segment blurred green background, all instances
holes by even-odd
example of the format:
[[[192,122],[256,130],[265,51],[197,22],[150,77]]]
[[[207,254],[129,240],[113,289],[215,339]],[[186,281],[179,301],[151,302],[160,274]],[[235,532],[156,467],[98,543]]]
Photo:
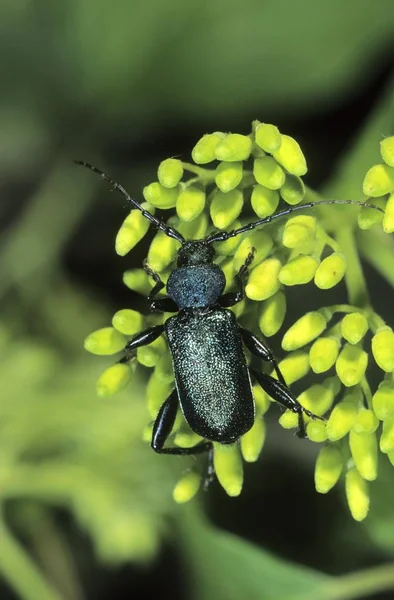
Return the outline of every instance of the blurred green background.
[[[359,594],[346,596],[335,576],[383,564],[391,560],[394,552],[394,476],[385,463],[372,489],[372,511],[364,525],[351,522],[340,487],[326,497],[315,494],[312,471],[317,445],[299,441],[276,425],[277,414],[271,414],[267,445],[259,462],[247,468],[244,492],[239,499],[231,499],[215,486],[190,506],[174,506],[170,492],[187,462],[154,454],[140,439],[147,417],[143,397],[148,371],[140,370],[127,390],[110,401],[96,398],[94,381],[109,361],[84,355],[83,339],[91,330],[107,325],[114,310],[130,307],[146,311],[145,302],[122,286],[123,270],[140,265],[148,247],[145,241],[124,260],[114,255],[114,236],[125,214],[123,204],[100,180],[71,164],[74,157],[87,160],[106,170],[139,199],[142,187],[154,179],[158,162],[171,155],[188,160],[192,146],[203,133],[219,130],[247,133],[254,118],[273,123],[300,141],[309,164],[308,184],[320,188],[337,172],[343,156],[348,156],[346,175],[329,189],[355,194],[366,168],[377,159],[381,136],[394,134],[391,68],[394,33],[393,0],[322,1],[252,0],[181,1],[3,0],[0,7],[1,96],[0,117],[1,236],[0,241],[0,386],[0,599],[5,600],[102,600],[127,597],[218,598],[392,598],[394,593],[368,595],[368,585],[360,577]],[[374,307],[393,324],[391,286],[366,265]],[[321,301],[304,287],[293,292],[290,319]],[[363,130],[363,151],[349,151],[359,137]]]

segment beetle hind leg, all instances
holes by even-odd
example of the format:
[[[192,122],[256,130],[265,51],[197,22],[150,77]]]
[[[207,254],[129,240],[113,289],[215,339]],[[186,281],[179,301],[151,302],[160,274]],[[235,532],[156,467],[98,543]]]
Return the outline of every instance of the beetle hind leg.
[[[323,417],[319,416],[304,408],[298,401],[287,386],[280,381],[264,373],[253,370],[251,370],[251,373],[265,392],[277,402],[284,406],[284,407],[297,414],[298,418],[298,424],[297,433],[298,437],[305,438],[306,434],[305,424],[303,416],[304,414],[313,419],[325,420]]]
[[[195,446],[190,448],[172,447],[163,447],[173,428],[178,408],[178,395],[175,389],[173,391],[161,407],[157,416],[154,424],[151,445],[154,451],[161,454],[184,455],[192,455],[210,451],[212,447],[212,442],[201,442]]]

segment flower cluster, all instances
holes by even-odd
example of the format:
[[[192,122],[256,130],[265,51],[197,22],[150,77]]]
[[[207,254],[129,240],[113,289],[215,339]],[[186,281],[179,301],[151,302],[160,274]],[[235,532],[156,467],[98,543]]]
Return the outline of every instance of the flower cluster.
[[[307,388],[298,398],[300,403],[315,414],[328,417],[326,421],[306,420],[309,440],[324,443],[316,464],[315,481],[318,492],[325,493],[335,485],[342,471],[346,470],[346,492],[352,516],[360,521],[367,515],[369,503],[367,483],[377,477],[378,435],[381,450],[394,462],[394,333],[369,306],[338,304],[304,314],[283,336],[282,347],[287,354],[279,364],[288,386],[311,372],[326,375],[320,382]],[[237,228],[252,220],[251,210],[260,218],[272,215],[283,200],[281,209],[316,199],[316,194],[306,188],[301,178],[308,171],[305,158],[297,142],[291,137],[280,133],[276,126],[255,121],[250,135],[217,132],[203,136],[192,150],[193,164],[170,158],[163,161],[158,168],[158,180],[144,187],[145,208],[154,213],[155,209],[175,209],[176,213],[166,221],[188,239],[201,239],[216,229]],[[268,338],[281,329],[286,312],[286,287],[312,282],[323,291],[333,287],[346,277],[347,261],[338,242],[313,215],[304,214],[278,219],[268,228],[259,228],[216,245],[217,259],[226,277],[226,291],[233,289],[235,275],[252,249],[256,250],[246,286],[246,298],[232,308],[236,315]],[[256,417],[254,425],[235,445],[214,444],[214,466],[220,483],[229,495],[238,496],[242,487],[242,458],[248,462],[256,461],[264,444],[265,434],[264,416],[272,400],[255,384]],[[147,403],[152,422],[143,435],[150,442],[152,425],[160,407],[174,387],[174,376],[164,336],[136,351],[136,362],[153,370],[147,386]],[[165,317],[154,314],[147,316],[125,308],[114,315],[112,326],[96,331],[87,338],[85,346],[91,353],[108,355],[120,352],[131,336],[149,326],[163,322]],[[364,192],[373,199],[372,204],[387,207],[383,220],[384,231],[394,231],[394,137],[382,141],[383,164],[372,167],[365,177]],[[180,243],[158,231],[150,244],[147,263],[166,282]],[[116,252],[123,256],[145,236],[150,225],[140,211],[132,210],[123,222],[116,239]],[[135,363],[118,363],[106,370],[98,381],[98,393],[105,397],[127,385]],[[187,472],[175,487],[174,499],[183,503],[196,495],[203,477],[196,469]],[[182,447],[192,447],[202,440],[186,425],[180,410],[169,443]],[[125,271],[124,282],[131,290],[147,295],[153,285],[143,268]],[[375,361],[384,373],[384,379],[373,395],[366,376],[371,347]],[[366,229],[382,218],[384,214],[372,208],[363,208],[358,215],[359,227]],[[279,420],[284,428],[297,427],[296,415],[287,410]],[[345,207],[336,207],[342,218],[354,226],[354,212]]]

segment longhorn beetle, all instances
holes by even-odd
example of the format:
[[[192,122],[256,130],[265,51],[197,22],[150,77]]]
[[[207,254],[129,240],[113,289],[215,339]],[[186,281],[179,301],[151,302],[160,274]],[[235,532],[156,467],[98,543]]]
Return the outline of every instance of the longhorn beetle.
[[[266,343],[238,324],[234,315],[228,308],[241,301],[245,295],[245,283],[255,250],[251,251],[235,277],[238,291],[224,294],[225,276],[221,268],[214,263],[215,251],[213,243],[222,242],[297,211],[325,204],[354,204],[363,206],[363,203],[349,200],[325,200],[292,206],[228,232],[218,231],[201,240],[189,241],[178,231],[144,209],[120,184],[92,165],[81,161],[75,162],[97,173],[125,198],[132,208],[137,209],[158,229],[181,244],[177,254],[177,262],[168,279],[165,297],[157,298],[158,293],[166,286],[159,276],[144,261],[144,269],[155,283],[147,298],[152,310],[178,314],[169,317],[162,325],[153,326],[135,335],[126,345],[121,363],[127,362],[134,357],[137,348],[151,343],[164,333],[168,341],[175,378],[175,388],[160,408],[154,424],[151,445],[156,452],[164,454],[185,455],[209,452],[209,476],[213,475],[212,458],[213,442],[224,444],[234,443],[252,427],[256,415],[251,384],[252,376],[271,398],[298,415],[298,436],[306,437],[303,413],[314,419],[323,419],[303,407],[288,387],[272,352]],[[179,405],[190,428],[205,440],[191,448],[166,447],[165,443],[172,431]],[[243,345],[255,356],[272,365],[278,379],[247,366]],[[368,208],[381,208],[369,204]]]

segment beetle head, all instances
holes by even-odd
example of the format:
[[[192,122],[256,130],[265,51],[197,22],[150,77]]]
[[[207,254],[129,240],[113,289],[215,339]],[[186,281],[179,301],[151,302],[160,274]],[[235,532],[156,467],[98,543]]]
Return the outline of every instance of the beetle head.
[[[192,241],[184,242],[178,252],[177,261],[177,267],[182,267],[196,265],[211,264],[215,255],[215,251],[212,245],[207,243],[204,239],[197,241]]]

